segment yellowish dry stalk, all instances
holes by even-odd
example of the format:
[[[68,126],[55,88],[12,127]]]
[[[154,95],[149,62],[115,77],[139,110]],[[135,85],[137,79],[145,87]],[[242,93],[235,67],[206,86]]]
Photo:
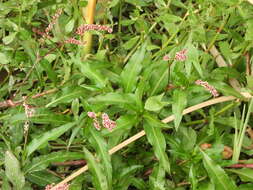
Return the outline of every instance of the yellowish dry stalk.
[[[249,0],[247,1],[253,5],[253,0]]]
[[[183,115],[185,115],[192,112],[205,107],[216,104],[224,102],[231,101],[237,99],[236,97],[232,96],[223,96],[221,97],[220,97],[206,101],[202,103],[192,106],[188,108],[183,111]],[[125,147],[131,143],[146,135],[144,130],[143,130],[126,140],[109,150],[109,154],[111,155],[118,151],[119,150]],[[76,177],[88,170],[88,166],[86,165],[75,172],[66,178],[58,184],[56,185],[61,185],[65,183],[67,183]],[[163,123],[168,123],[174,120],[176,116],[172,115],[162,120]],[[252,98],[252,96],[248,93],[240,93],[246,98]],[[54,190],[55,188],[55,187],[51,189]]]
[[[89,0],[88,3],[87,7],[83,8],[82,7],[82,12],[83,18],[86,22],[88,24],[92,24],[94,23],[94,19],[96,7],[96,0]],[[87,31],[84,35],[83,38],[83,42],[85,42],[84,48],[83,50],[85,56],[91,52],[92,44],[92,36],[91,32]]]
[[[214,57],[216,62],[219,67],[226,67],[228,66],[225,61],[224,59],[219,52],[215,46],[214,44],[210,49],[210,52],[213,57]],[[230,78],[229,81],[230,85],[236,90],[239,92],[240,92],[241,88],[241,87],[239,83],[236,79],[232,78]]]

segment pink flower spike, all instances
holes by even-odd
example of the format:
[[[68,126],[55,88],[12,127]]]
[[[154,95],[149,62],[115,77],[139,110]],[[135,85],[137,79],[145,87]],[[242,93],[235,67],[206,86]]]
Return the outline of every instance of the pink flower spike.
[[[175,54],[175,58],[174,59],[178,61],[185,61],[187,59],[186,52],[187,54],[187,49],[184,49],[180,51]]]
[[[103,113],[102,116],[102,123],[104,127],[111,131],[112,129],[116,127],[116,122],[111,120],[110,119],[108,115],[109,114]]]
[[[97,119],[92,120],[94,121],[93,124],[96,129],[100,131],[101,129],[101,127]]]
[[[171,60],[170,59],[169,55],[165,55],[163,58],[164,62],[165,61]]]
[[[76,31],[76,34],[82,35],[87,31],[93,30],[102,31],[108,31],[106,32],[111,33],[113,32],[112,28],[111,28],[108,26],[103,25],[89,24],[85,24],[80,26],[79,26]]]
[[[94,112],[89,112],[87,113],[88,117],[95,119],[96,119],[96,113]]]
[[[74,38],[70,38],[64,41],[66,43],[79,45],[83,45],[86,43],[81,42],[81,41]]]
[[[196,80],[195,83],[195,84],[200,85],[210,92],[214,97],[218,97],[219,95],[218,91],[212,86],[211,85],[210,86],[208,82],[200,80]]]
[[[55,187],[53,186],[55,185],[53,184],[49,184],[51,185],[47,185],[45,188],[45,190],[51,190],[53,187],[55,188],[54,189],[55,190],[69,190],[69,184],[64,184],[55,186]]]

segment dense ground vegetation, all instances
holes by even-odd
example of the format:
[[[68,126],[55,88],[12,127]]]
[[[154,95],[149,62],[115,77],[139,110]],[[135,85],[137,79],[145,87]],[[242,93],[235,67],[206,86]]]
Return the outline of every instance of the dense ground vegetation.
[[[253,48],[253,1],[233,0],[102,0],[97,1],[94,24],[88,30],[93,29],[82,36],[76,33],[77,28],[85,23],[84,15],[89,1],[68,0],[1,0],[0,6],[0,186],[4,189],[44,189],[46,185],[59,182],[87,163],[90,169],[68,182],[70,190],[92,189],[101,190],[147,189],[154,190],[183,189],[204,190],[253,190],[253,161],[251,157],[253,153],[253,136],[251,112],[253,103],[241,93],[247,91],[248,98],[253,88],[253,76],[251,70]],[[144,129],[146,135],[111,155],[107,154],[110,149]],[[216,100],[218,94],[222,96],[231,96],[229,101],[221,100],[219,104],[200,107],[183,116],[183,110],[209,100]],[[174,114],[174,119],[162,120]],[[93,37],[92,43],[88,40],[91,33]]]

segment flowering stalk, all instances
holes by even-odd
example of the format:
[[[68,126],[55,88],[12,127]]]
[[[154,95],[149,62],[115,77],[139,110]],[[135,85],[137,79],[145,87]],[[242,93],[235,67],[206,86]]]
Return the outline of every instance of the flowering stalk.
[[[185,61],[187,59],[186,52],[187,54],[187,49],[182,49],[181,51],[177,52],[176,51],[175,57],[171,60],[181,61]],[[164,56],[163,59],[165,61],[169,61],[171,59],[169,55],[168,54]]]
[[[46,35],[49,35],[49,33],[52,29],[53,27],[56,23],[58,19],[62,13],[62,9],[58,9],[55,14],[55,15],[52,16],[52,20],[49,24],[45,30]]]
[[[103,113],[102,116],[102,122],[103,126],[109,130],[110,131],[116,127],[116,122],[111,120],[110,119],[108,115],[109,114]]]
[[[215,97],[219,96],[219,93],[218,92],[213,86],[209,85],[209,83],[205,81],[200,80],[196,80],[195,83],[195,84],[203,86],[203,87],[207,90]]]
[[[113,29],[108,26],[103,25],[89,24],[86,24],[79,26],[76,31],[76,34],[81,35],[82,35],[87,31],[93,30],[102,31],[107,31],[108,33],[112,33]]]
[[[46,190],[52,190],[50,189],[59,190],[69,190],[69,184],[56,185],[54,188],[54,185],[56,184],[50,184],[46,186],[45,189]]]
[[[70,38],[64,41],[66,43],[78,45],[83,45],[87,42],[83,42],[74,38]]]
[[[102,123],[103,127],[107,128],[109,131],[113,130],[116,126],[116,122],[110,119],[108,115],[109,114],[103,113],[102,116]],[[93,119],[93,123],[94,127],[98,130],[101,130],[101,127],[97,118],[97,115],[93,112],[89,112],[87,113],[88,117],[89,117]]]

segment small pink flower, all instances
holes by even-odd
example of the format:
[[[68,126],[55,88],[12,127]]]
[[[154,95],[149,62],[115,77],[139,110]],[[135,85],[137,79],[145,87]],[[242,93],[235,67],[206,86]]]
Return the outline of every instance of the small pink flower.
[[[220,96],[219,95],[218,91],[213,87],[214,86],[209,85],[209,83],[205,81],[200,80],[196,80],[195,83],[195,84],[200,85],[210,92],[214,97]]]
[[[102,123],[104,127],[111,131],[112,129],[116,127],[116,122],[111,120],[110,119],[108,115],[109,114],[103,113],[102,116]]]
[[[96,113],[94,112],[89,112],[87,113],[88,117],[95,119],[96,119]]]
[[[83,45],[86,44],[81,41],[74,38],[70,38],[64,41],[66,43],[79,45]]]
[[[111,33],[113,32],[112,28],[111,28],[108,26],[103,25],[89,24],[85,24],[80,26],[79,26],[76,31],[76,34],[82,35],[87,31],[91,30],[104,31],[108,31],[106,32]]]
[[[97,119],[94,119],[93,122],[94,127],[98,130],[101,130],[101,127]]]
[[[55,190],[69,190],[69,184],[64,184],[55,186],[55,187],[53,186],[55,185],[53,184],[49,184],[51,185],[47,185],[45,188],[45,190],[51,190],[53,187],[55,188],[54,189]]]
[[[52,16],[52,20],[49,24],[45,30],[46,35],[49,35],[49,33],[52,29],[55,24],[56,24],[57,20],[60,16],[62,13],[62,9],[58,9],[55,14],[56,15]]]
[[[170,60],[170,56],[169,55],[165,55],[163,58],[164,61],[166,61]]]
[[[187,54],[187,49],[184,49],[176,53],[174,59],[178,61],[185,61],[187,59],[186,52]]]

